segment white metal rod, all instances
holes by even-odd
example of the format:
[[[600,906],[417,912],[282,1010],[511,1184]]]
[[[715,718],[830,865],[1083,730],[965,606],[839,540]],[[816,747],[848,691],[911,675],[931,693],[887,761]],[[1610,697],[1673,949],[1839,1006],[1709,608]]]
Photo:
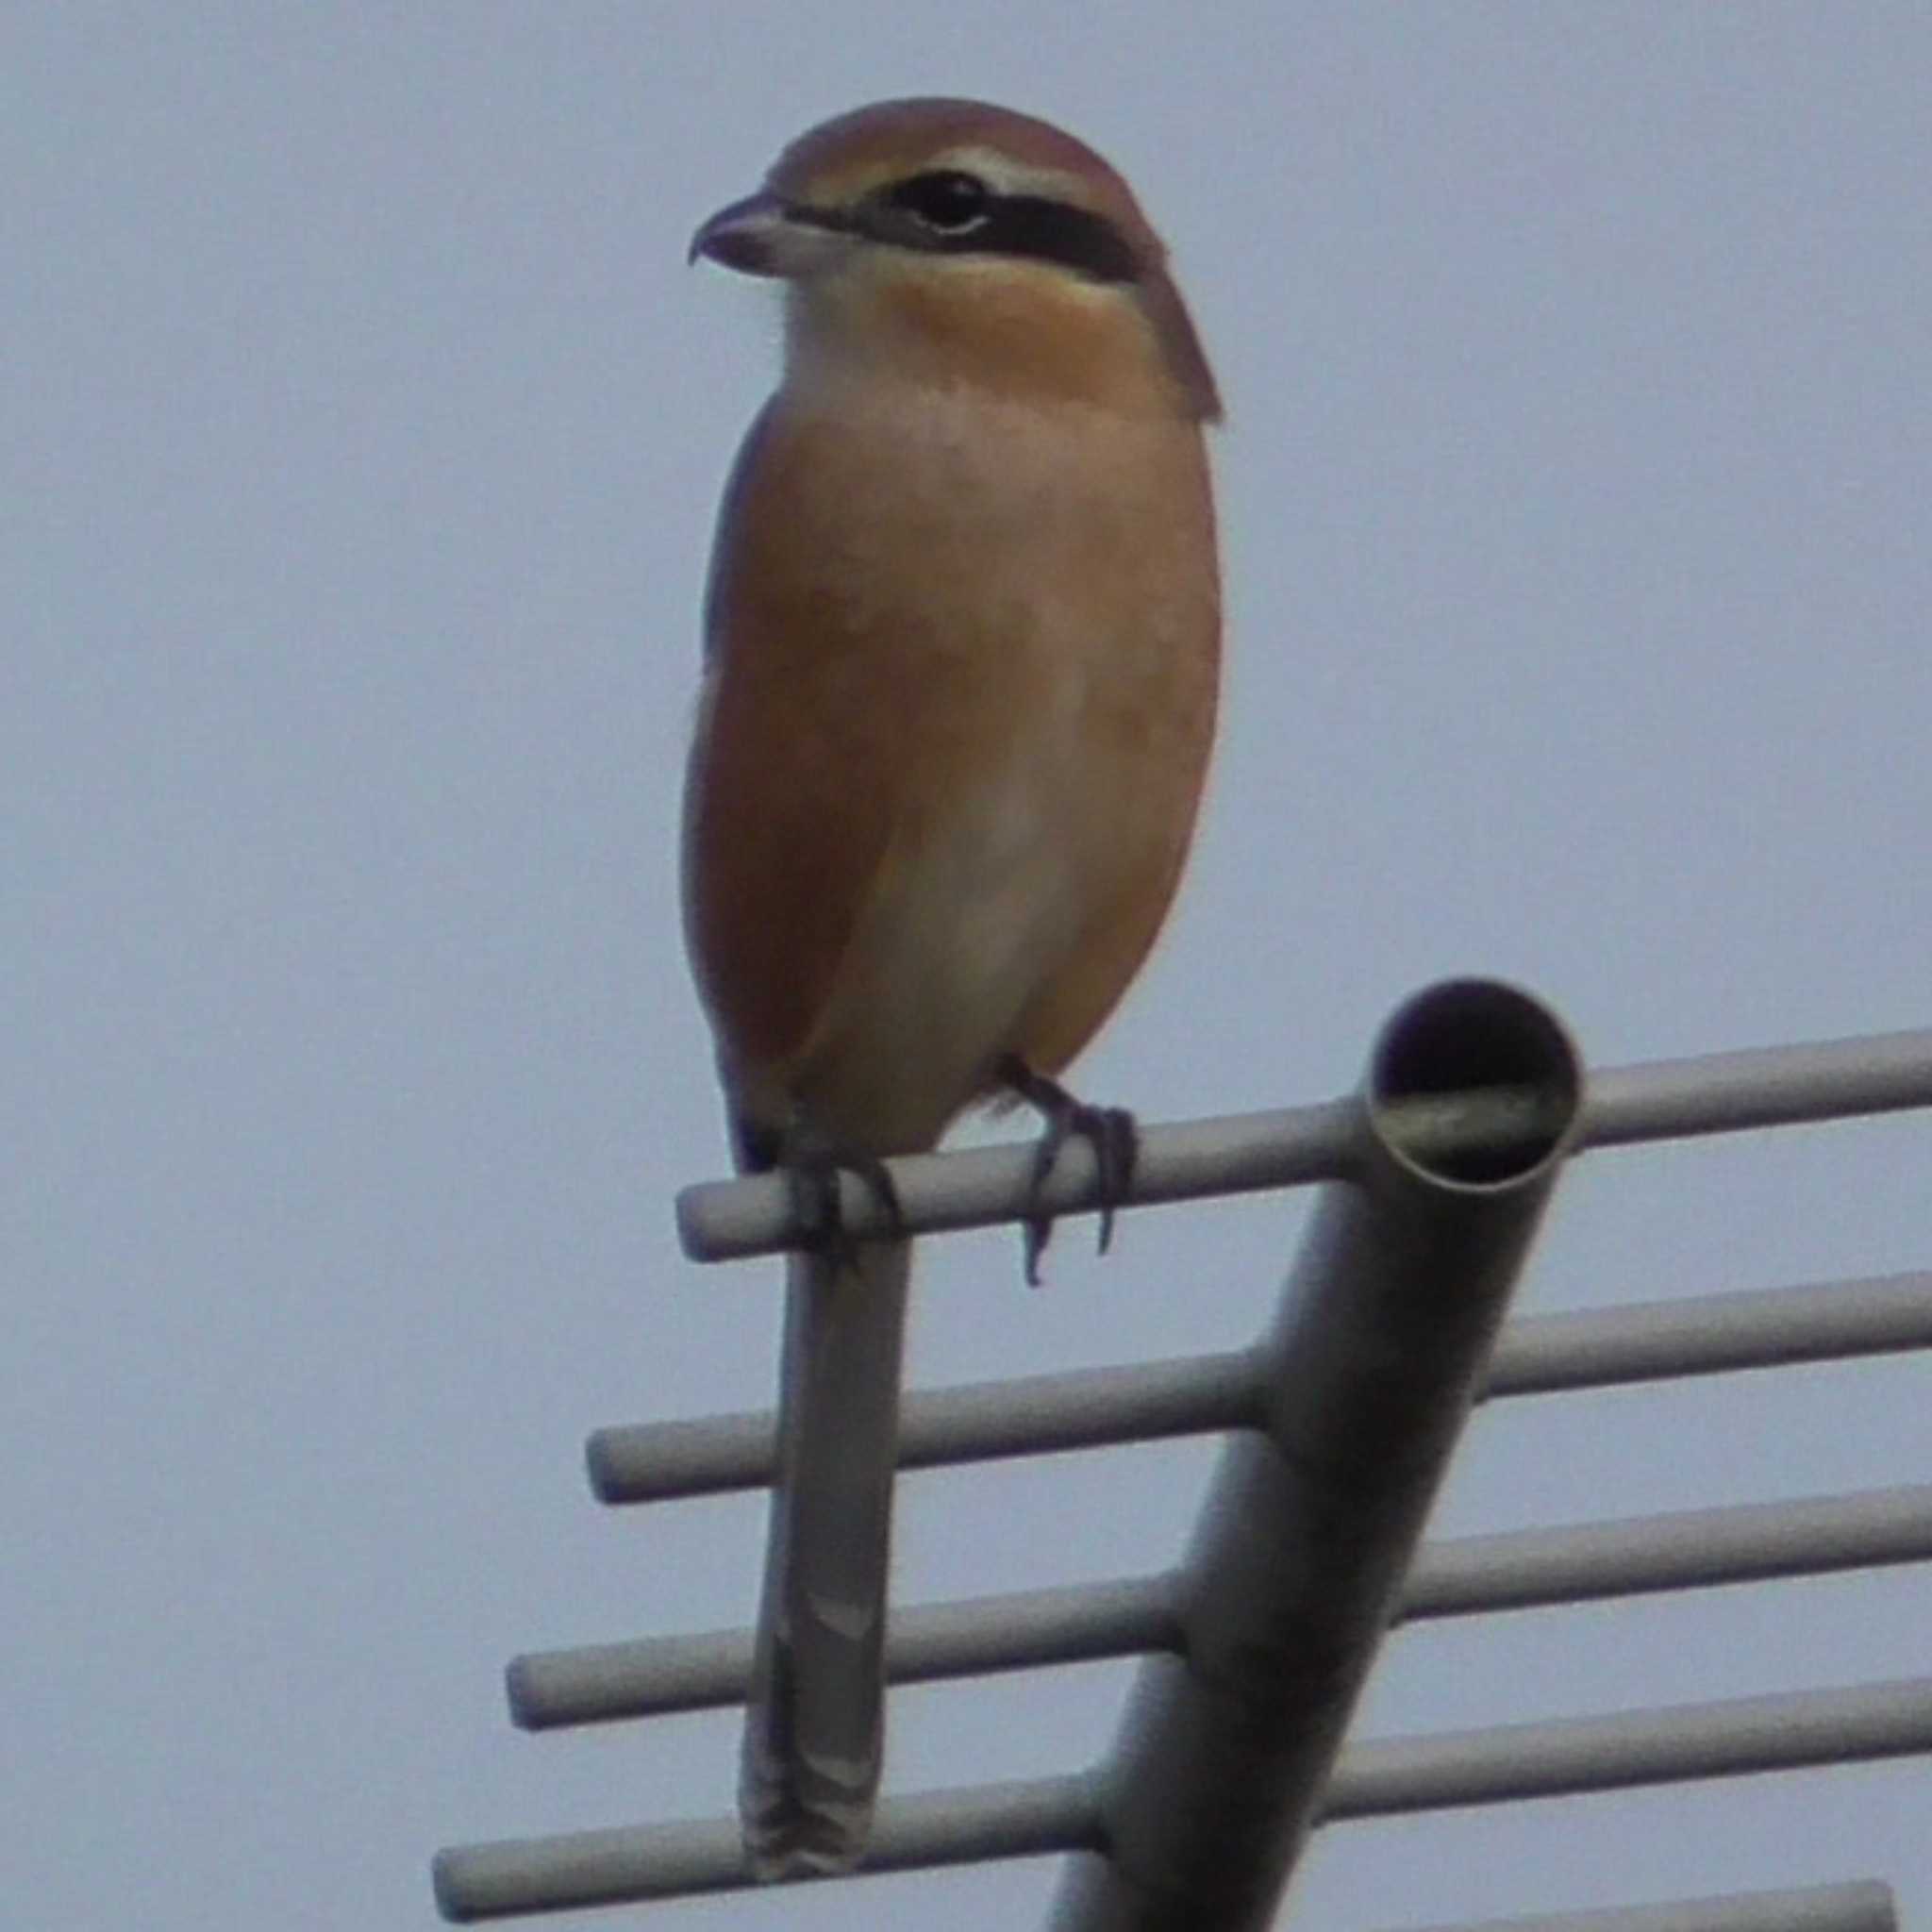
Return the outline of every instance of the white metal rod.
[[[1485,1397],[1520,1395],[1932,1347],[1932,1271],[1650,1303],[1518,1320],[1505,1327],[1486,1376]],[[1174,1361],[1074,1371],[909,1394],[902,1417],[901,1467],[911,1469],[1253,1426],[1259,1414],[1268,1364],[1264,1351],[1251,1349]],[[586,1452],[593,1489],[607,1504],[633,1504],[760,1486],[771,1480],[772,1412],[752,1411],[694,1420],[605,1428],[591,1435]]]
[[[1041,1374],[908,1394],[901,1418],[900,1466],[908,1470],[1243,1426],[1257,1416],[1267,1358],[1251,1349],[1182,1360]],[[764,1409],[668,1423],[609,1427],[592,1433],[585,1450],[591,1487],[601,1500],[617,1506],[764,1486],[772,1477],[774,1415]]]
[[[1399,1618],[1412,1621],[1932,1559],[1932,1485],[1426,1542],[1403,1587]],[[887,1651],[888,1674],[894,1683],[919,1682],[1177,1649],[1182,1637],[1177,1574],[991,1596],[895,1611]],[[525,1729],[545,1729],[625,1720],[740,1703],[745,1694],[752,1646],[749,1630],[735,1629],[531,1654],[513,1660],[507,1674],[511,1715]]]
[[[1535,1318],[1507,1328],[1492,1363],[1485,1397],[1539,1394],[1686,1375],[1758,1369],[1932,1347],[1932,1270],[1639,1304]]]
[[[1824,1121],[1932,1106],[1932,1028],[1647,1063],[1590,1074],[1577,1149]],[[1358,1130],[1359,1102],[1348,1097],[1321,1105],[1143,1127],[1131,1200],[1142,1205],[1292,1186],[1346,1176]],[[1030,1208],[1031,1149],[1023,1145],[908,1158],[891,1163],[909,1229],[925,1232],[1020,1220]],[[717,1260],[775,1251],[792,1238],[791,1199],[782,1179],[768,1175],[691,1186],[677,1198],[678,1226],[688,1253],[699,1259]],[[1405,1130],[1431,1151],[1511,1138],[1536,1120],[1537,1097],[1503,1085],[1425,1100]],[[1091,1208],[1096,1176],[1090,1150],[1075,1142],[1066,1149],[1045,1193],[1056,1212]],[[843,1195],[848,1224],[856,1234],[884,1233],[871,1191],[853,1180]]]
[[[1932,1027],[1678,1058],[1591,1073],[1589,1080],[1582,1144],[1596,1147],[1810,1123],[1932,1106]]]
[[[1425,1546],[1403,1593],[1404,1621],[1506,1610],[1574,1601],[1723,1585],[1932,1559],[1932,1484],[1774,1503],[1678,1512],[1564,1527],[1449,1540]]]
[[[739,1890],[754,1886],[735,1818],[582,1832],[453,1848],[438,1853],[433,1869],[436,1901],[444,1918],[460,1923]],[[941,1792],[888,1802],[879,1807],[862,1871],[871,1874],[1070,1852],[1097,1846],[1098,1812],[1092,1777],[1078,1775]]]
[[[1356,1818],[1932,1752],[1932,1677],[1687,1706],[1620,1716],[1558,1721],[1364,1743],[1342,1752],[1322,1810],[1324,1824]],[[735,1890],[751,1886],[734,1819],[719,1819],[494,1842],[445,1850],[434,1864],[438,1902],[446,1918],[465,1921]],[[863,1872],[901,1871],[944,1864],[1099,1850],[1104,1841],[1099,1780],[1090,1774],[933,1792],[882,1804]]]
[[[1169,1574],[992,1596],[893,1611],[886,1662],[891,1682],[918,1682],[1120,1657],[1179,1646],[1176,1575]],[[752,1652],[751,1631],[739,1629],[538,1653],[514,1658],[506,1674],[511,1714],[520,1726],[534,1730],[625,1720],[741,1703],[746,1694]]]
[[[1595,1791],[1663,1782],[1740,1774],[1932,1752],[1932,1677],[1828,1690],[1783,1693],[1608,1715],[1364,1742],[1344,1753],[1322,1806],[1323,1822]]]
[[[1898,1932],[1899,1923],[1891,1889],[1879,1882],[1860,1882],[1800,1890],[1744,1893],[1647,1906],[1514,1917],[1507,1919],[1415,1928],[1412,1932]]]
[[[1308,1107],[1141,1127],[1131,1201],[1139,1205],[1290,1187],[1341,1176],[1359,1131],[1359,1102],[1351,1098]],[[1032,1147],[1010,1145],[896,1158],[889,1163],[908,1230],[926,1233],[990,1224],[1018,1219],[1031,1208]],[[714,1261],[776,1252],[792,1235],[791,1199],[781,1176],[761,1175],[688,1186],[676,1198],[677,1225],[685,1250],[694,1259]],[[1058,1214],[1090,1208],[1097,1174],[1085,1142],[1069,1141],[1044,1190],[1044,1205]],[[849,1181],[842,1193],[843,1215],[855,1234],[886,1232],[871,1191]]]

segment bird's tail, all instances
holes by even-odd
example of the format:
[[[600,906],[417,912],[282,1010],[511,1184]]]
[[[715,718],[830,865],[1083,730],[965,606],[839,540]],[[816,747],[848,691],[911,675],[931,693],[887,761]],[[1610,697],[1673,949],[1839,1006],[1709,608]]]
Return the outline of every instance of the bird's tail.
[[[865,1243],[842,1262],[807,1252],[791,1257],[779,1395],[777,1468],[772,1498],[767,1557],[741,1769],[740,1806],[746,1852],[758,1875],[768,1878],[847,1870],[862,1856],[868,1835],[882,1765],[887,1585],[909,1243]]]

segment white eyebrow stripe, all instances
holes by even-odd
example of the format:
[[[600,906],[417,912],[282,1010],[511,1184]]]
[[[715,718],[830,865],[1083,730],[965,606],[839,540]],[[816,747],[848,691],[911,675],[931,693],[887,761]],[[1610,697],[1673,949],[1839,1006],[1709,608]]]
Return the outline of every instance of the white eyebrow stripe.
[[[1041,195],[1083,208],[1088,205],[1079,177],[1070,172],[1026,165],[997,150],[983,146],[966,145],[938,153],[922,172],[958,171],[974,175],[998,193]]]

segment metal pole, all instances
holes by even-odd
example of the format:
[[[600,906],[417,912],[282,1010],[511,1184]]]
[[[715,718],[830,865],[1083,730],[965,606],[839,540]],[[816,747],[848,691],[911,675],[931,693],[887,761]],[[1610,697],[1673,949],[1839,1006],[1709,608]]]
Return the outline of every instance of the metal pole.
[[[1653,1784],[1923,1754],[1932,1749],[1932,1676],[1818,1690],[1808,1690],[1361,1742],[1345,1754],[1321,1806],[1323,1822],[1607,1790]]]
[[[1576,1053],[1556,1018],[1525,994],[1491,982],[1458,981],[1427,990],[1391,1018],[1372,1055],[1347,1181],[1327,1190],[1313,1217],[1271,1339],[1275,1363],[1263,1426],[1227,1443],[1187,1565],[1182,1655],[1143,1661],[1100,1790],[1104,1856],[1072,1859],[1051,1922],[1058,1932],[1253,1932],[1266,1924],[1303,1841],[1442,1474],[1478,1387],[1507,1299],[1577,1123],[1583,1077]],[[1538,1098],[1526,1131],[1463,1152],[1423,1152],[1400,1136],[1404,1104],[1487,1088],[1526,1090]]]
[[[1324,1824],[1360,1818],[1932,1753],[1932,1677],[1361,1743],[1342,1753],[1321,1807]],[[445,1918],[466,1921],[754,1888],[734,1819],[610,1829],[448,1848],[435,1859],[436,1897]],[[993,1859],[1105,1851],[1115,1808],[1103,1774],[1086,1774],[941,1790],[883,1803],[863,1870],[878,1874]]]
[[[1417,1928],[1417,1932],[1898,1932],[1898,1921],[1891,1890],[1880,1882],[1863,1882],[1791,1890],[1763,1891],[1681,1901],[1659,1905],[1519,1917],[1461,1924]]]
[[[1932,1028],[1713,1055],[1593,1071],[1570,1151],[1830,1120],[1932,1106]],[[1357,1123],[1354,1102],[1338,1100],[1309,1106],[1151,1126],[1143,1131],[1131,1200],[1141,1205],[1282,1188],[1342,1177],[1352,1158]],[[1031,1151],[1016,1145],[897,1158],[891,1164],[908,1229],[916,1234],[1018,1220],[1030,1203]],[[693,1185],[679,1193],[676,1217],[686,1251],[695,1259],[717,1260],[778,1251],[798,1239],[790,1195],[781,1179],[768,1175]],[[1441,1095],[1410,1096],[1391,1113],[1410,1151],[1448,1158],[1455,1148],[1504,1147],[1547,1128],[1536,1092],[1507,1079]],[[1091,1208],[1097,1176],[1090,1148],[1074,1142],[1047,1183],[1044,1205],[1057,1212]],[[886,1232],[873,1191],[852,1179],[843,1194],[847,1224],[858,1236]]]
[[[1932,1484],[1849,1494],[1681,1512],[1424,1542],[1403,1586],[1399,1616],[1406,1622],[1932,1559]],[[894,1615],[886,1665],[892,1683],[924,1682],[1182,1648],[1185,1578],[1176,1572],[911,1607]],[[546,1729],[647,1717],[742,1702],[750,1677],[752,1635],[741,1628],[526,1654],[512,1660],[506,1674],[511,1716],[525,1729]]]
[[[434,1859],[433,1879],[438,1907],[445,1919],[460,1923],[748,1889],[758,1883],[751,1875],[735,1818],[641,1827],[623,1827],[445,1849]],[[1091,1777],[1075,1776],[978,1788],[967,1795],[947,1791],[882,1805],[863,1870],[879,1873],[1061,1853],[1094,1842],[1095,1814]]]
[[[1637,1304],[1524,1319],[1508,1324],[1493,1351],[1484,1398],[1526,1395],[1932,1347],[1932,1273],[1918,1272]],[[1063,1372],[909,1393],[902,1416],[901,1468],[924,1468],[1259,1425],[1271,1364],[1260,1348],[1190,1358]],[[629,1505],[757,1487],[772,1480],[774,1417],[768,1410],[683,1421],[611,1426],[592,1433],[587,1447],[592,1488],[606,1504]]]

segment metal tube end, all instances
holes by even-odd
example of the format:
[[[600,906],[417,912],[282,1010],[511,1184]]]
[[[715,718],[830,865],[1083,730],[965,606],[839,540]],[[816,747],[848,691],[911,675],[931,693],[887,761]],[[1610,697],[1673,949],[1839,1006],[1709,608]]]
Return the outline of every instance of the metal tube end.
[[[1372,1056],[1366,1095],[1370,1130],[1392,1158],[1423,1179],[1446,1188],[1484,1191],[1516,1187],[1541,1176],[1565,1151],[1579,1125],[1584,1088],[1583,1061],[1567,1029],[1550,1008],[1523,990],[1494,979],[1464,978],[1442,981],[1412,996],[1387,1022]]]

